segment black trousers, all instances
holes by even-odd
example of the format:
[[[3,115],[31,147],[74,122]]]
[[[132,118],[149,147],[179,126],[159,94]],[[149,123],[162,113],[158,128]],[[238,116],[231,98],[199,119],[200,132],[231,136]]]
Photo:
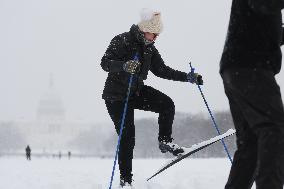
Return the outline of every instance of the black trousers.
[[[175,107],[173,102],[171,98],[159,91],[151,87],[147,86],[143,86],[140,91],[139,95],[136,94],[129,99],[127,111],[124,125],[124,129],[122,134],[119,152],[118,160],[120,171],[121,177],[127,181],[132,179],[132,167],[133,151],[135,144],[135,136],[134,113],[134,109],[154,112],[159,114],[158,122],[159,126],[159,137],[171,137],[172,131],[172,125],[174,118],[175,111]],[[119,134],[123,111],[125,102],[121,101],[105,101],[105,103],[111,118],[114,123],[117,134]]]
[[[225,189],[250,189],[255,180],[257,189],[283,189],[284,177],[284,116],[283,103],[281,97],[280,89],[276,82],[272,71],[257,69],[231,69],[223,72],[222,76],[224,84],[225,92],[228,98],[233,119],[236,130],[237,142],[237,147],[227,183]]]

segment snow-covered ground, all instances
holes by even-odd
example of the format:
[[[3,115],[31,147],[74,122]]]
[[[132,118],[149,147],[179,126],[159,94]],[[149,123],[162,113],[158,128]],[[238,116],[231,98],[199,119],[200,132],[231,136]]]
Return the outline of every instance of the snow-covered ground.
[[[109,185],[112,167],[113,163],[113,159],[81,158],[72,158],[69,160],[66,158],[59,159],[45,158],[33,158],[32,161],[27,161],[23,158],[14,158],[0,157],[0,188],[3,189],[108,189]],[[169,159],[134,159],[134,177],[135,183],[134,185],[136,189],[184,189],[188,188],[195,189],[223,189],[226,182],[230,166],[230,160],[221,158],[219,159],[185,159],[154,178],[148,182],[145,180],[149,177]],[[118,167],[117,167],[112,189],[116,189],[118,185]]]

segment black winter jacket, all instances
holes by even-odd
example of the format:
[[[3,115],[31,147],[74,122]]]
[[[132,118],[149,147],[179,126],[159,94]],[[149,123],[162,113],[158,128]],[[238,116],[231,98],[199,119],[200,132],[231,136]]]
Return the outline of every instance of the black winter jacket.
[[[143,80],[147,79],[147,75],[149,70],[155,75],[162,78],[171,80],[180,81],[187,81],[187,74],[173,69],[165,65],[164,62],[154,44],[151,44],[146,46],[144,40],[144,35],[139,29],[137,25],[132,25],[129,32],[126,32],[116,36],[113,38],[104,55],[101,60],[101,66],[105,71],[109,72],[106,80],[105,85],[102,96],[106,100],[118,100],[120,101],[125,99],[127,92],[129,79],[130,75],[126,72],[123,71],[123,64],[127,61],[133,59],[136,53],[138,53],[138,57],[140,62],[142,63],[141,67],[140,72],[134,75],[132,84],[130,98],[133,94],[137,94],[143,85]]]
[[[262,68],[272,70],[275,74],[279,73],[281,66],[281,62],[282,56],[280,46],[282,42],[282,19],[281,10],[283,7],[283,0],[232,0],[231,14],[227,36],[220,64],[220,72],[226,69],[233,68]]]

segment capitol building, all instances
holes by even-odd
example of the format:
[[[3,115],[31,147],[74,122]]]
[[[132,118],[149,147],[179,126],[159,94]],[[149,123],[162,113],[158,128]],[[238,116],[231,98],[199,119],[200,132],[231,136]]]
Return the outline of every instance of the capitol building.
[[[24,137],[27,144],[31,145],[33,149],[38,151],[45,152],[50,152],[67,149],[71,142],[83,131],[87,131],[91,129],[94,125],[93,123],[85,122],[81,120],[75,121],[70,121],[66,120],[66,112],[63,101],[59,93],[57,92],[52,76],[51,77],[47,89],[42,95],[38,103],[37,108],[35,112],[35,120],[28,120],[17,121],[16,124],[17,128]]]

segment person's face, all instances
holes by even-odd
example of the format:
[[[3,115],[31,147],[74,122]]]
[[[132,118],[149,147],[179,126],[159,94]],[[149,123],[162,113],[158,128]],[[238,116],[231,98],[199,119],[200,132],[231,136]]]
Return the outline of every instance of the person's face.
[[[157,37],[159,34],[146,32],[144,33],[145,39],[146,39],[150,41],[155,41]]]

